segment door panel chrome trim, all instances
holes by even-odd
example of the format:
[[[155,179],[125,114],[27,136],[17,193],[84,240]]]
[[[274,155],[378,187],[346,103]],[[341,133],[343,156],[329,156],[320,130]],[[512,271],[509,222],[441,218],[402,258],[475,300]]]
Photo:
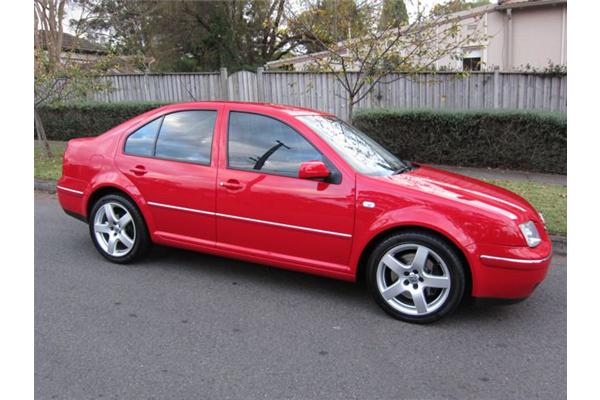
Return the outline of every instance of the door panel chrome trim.
[[[482,255],[479,257],[483,259],[496,260],[516,263],[529,264],[536,264],[545,262],[551,258],[551,255],[548,255],[548,256],[541,259],[519,259],[500,257],[493,256],[487,255]]]
[[[226,214],[216,213],[217,216],[227,218],[245,221],[252,222],[260,223],[268,225],[300,230],[305,231],[325,234],[347,238],[351,238],[353,236],[350,234],[342,233],[300,226],[286,224],[269,221],[255,219],[237,216]]]
[[[190,212],[207,215],[216,215],[214,214],[216,213],[207,211],[189,208],[176,206],[148,201],[147,204],[153,206],[160,207],[177,210]]]
[[[202,214],[207,215],[211,215],[219,217],[252,222],[292,229],[304,231],[324,234],[347,238],[352,238],[351,234],[337,232],[318,229],[275,222],[243,217],[227,214],[218,213],[202,210],[189,208],[148,201],[147,204],[153,206]]]
[[[84,192],[82,191],[72,189],[68,188],[58,185],[56,185],[56,188],[59,189],[69,192],[75,193],[76,194],[83,195]]]

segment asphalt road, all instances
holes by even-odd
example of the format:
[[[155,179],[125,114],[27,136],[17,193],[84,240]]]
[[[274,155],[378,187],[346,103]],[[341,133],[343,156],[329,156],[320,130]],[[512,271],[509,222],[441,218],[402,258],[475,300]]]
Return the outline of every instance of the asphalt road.
[[[527,302],[505,307],[462,307],[452,316],[434,325],[420,326],[395,321],[382,312],[359,285],[174,249],[156,248],[147,260],[127,267],[108,263],[94,250],[85,225],[63,213],[53,195],[37,193],[35,201],[35,394],[38,399],[427,399],[545,399],[566,398],[566,342],[567,334],[566,257],[556,257],[547,279]]]

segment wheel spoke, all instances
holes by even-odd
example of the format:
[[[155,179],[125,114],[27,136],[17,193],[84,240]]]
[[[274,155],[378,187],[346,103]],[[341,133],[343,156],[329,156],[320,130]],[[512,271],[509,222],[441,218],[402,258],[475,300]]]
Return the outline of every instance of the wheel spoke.
[[[423,314],[421,313],[426,313],[428,310],[427,303],[424,294],[423,290],[419,289],[412,292],[411,291],[413,301],[418,313]]]
[[[397,282],[390,286],[381,293],[384,298],[386,301],[391,299],[407,291],[406,286],[405,287],[399,279]]]
[[[105,224],[99,223],[95,223],[94,227],[94,231],[100,233],[106,233],[108,234],[112,231],[111,230],[108,224],[104,223]]]
[[[117,246],[118,239],[116,235],[110,235],[107,245],[107,252],[112,255],[113,255],[116,249],[116,244]]]
[[[450,290],[452,286],[451,272],[442,256],[426,244],[418,243],[401,243],[393,247],[389,248],[378,264],[375,277],[377,286],[382,298],[386,301],[387,305],[403,314],[423,316],[435,313],[448,302]],[[406,262],[404,257],[408,258],[409,262]]]
[[[105,204],[104,207],[104,211],[108,221],[113,224],[115,224],[119,221],[118,220],[114,212],[113,208],[111,204]]]
[[[402,275],[404,271],[408,270],[408,266],[405,265],[399,261],[390,254],[388,253],[383,257],[382,262],[397,275],[400,276]]]
[[[429,249],[423,246],[419,246],[417,249],[416,253],[412,262],[411,267],[416,269],[421,272],[424,270],[427,260],[429,253]]]
[[[118,220],[118,226],[122,229],[128,224],[132,221],[132,218],[128,211]]]
[[[436,276],[424,274],[424,280],[423,284],[425,287],[438,288],[449,288],[450,286],[450,280],[448,277],[442,276]]]
[[[121,232],[117,237],[120,242],[128,248],[131,248],[135,242],[130,238],[123,232]]]

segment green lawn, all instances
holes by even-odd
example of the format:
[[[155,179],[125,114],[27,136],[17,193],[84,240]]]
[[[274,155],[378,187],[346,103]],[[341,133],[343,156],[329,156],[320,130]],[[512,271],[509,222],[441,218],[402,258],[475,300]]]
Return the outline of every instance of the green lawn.
[[[523,181],[488,180],[488,182],[508,189],[520,195],[525,198],[539,210],[543,213],[550,233],[560,235],[566,235],[567,231],[567,187],[562,185],[550,184],[545,184]],[[62,160],[62,155],[67,142],[51,142],[51,147],[55,156],[51,159],[46,158],[42,150],[42,146],[36,140],[35,147],[35,179],[57,180],[61,176]]]
[[[53,180],[60,178],[62,170],[62,158],[66,142],[50,142],[51,147],[54,157],[49,159],[46,156],[42,145],[36,139],[34,147],[34,176],[36,179]]]
[[[552,184],[545,184],[523,181],[491,180],[487,181],[491,183],[503,187],[516,193],[526,199],[539,211],[543,213],[548,229],[551,234],[562,235],[567,235],[567,187],[562,185]]]

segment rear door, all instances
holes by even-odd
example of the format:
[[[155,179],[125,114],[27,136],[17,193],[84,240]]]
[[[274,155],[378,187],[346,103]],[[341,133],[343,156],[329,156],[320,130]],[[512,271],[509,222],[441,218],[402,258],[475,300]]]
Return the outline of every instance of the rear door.
[[[156,230],[155,234],[165,240],[213,246],[216,238],[215,205],[216,161],[213,138],[217,122],[218,108],[211,109],[188,109],[169,113],[160,117],[131,133],[125,141],[122,150],[116,157],[117,166],[133,183],[141,193],[149,206]]]
[[[226,143],[222,143],[217,191],[217,246],[229,250],[320,269],[344,272],[347,268],[348,259],[351,247],[354,218],[354,175],[341,176],[339,171],[299,130],[276,118],[254,113],[232,110],[228,116],[227,132]],[[321,160],[340,178],[335,182],[325,182],[298,178],[298,170],[301,162]]]

